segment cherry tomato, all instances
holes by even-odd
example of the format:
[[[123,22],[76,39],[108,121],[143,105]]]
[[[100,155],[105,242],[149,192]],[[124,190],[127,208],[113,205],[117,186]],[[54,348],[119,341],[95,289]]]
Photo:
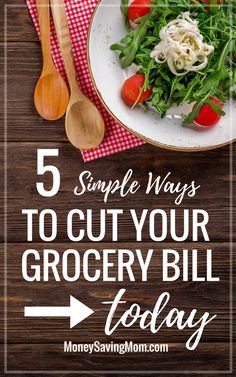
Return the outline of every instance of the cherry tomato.
[[[222,116],[218,114],[214,111],[210,105],[206,104],[204,104],[201,108],[199,113],[198,116],[194,119],[195,123],[201,126],[208,127],[214,126],[215,125],[220,121],[221,117]],[[215,98],[211,98],[210,101],[214,104],[218,106],[220,110],[222,110],[222,106],[220,102]]]
[[[152,0],[134,0],[130,5],[128,11],[128,17],[130,21],[135,22],[137,19],[149,14],[151,9],[150,6]]]
[[[143,74],[136,74],[125,81],[122,88],[122,97],[127,105],[131,107],[135,104],[135,102],[139,103],[143,103],[145,101],[151,96],[152,92],[152,88],[148,88],[147,90],[143,91],[141,95],[140,96],[140,91],[144,84],[145,80],[145,75]]]

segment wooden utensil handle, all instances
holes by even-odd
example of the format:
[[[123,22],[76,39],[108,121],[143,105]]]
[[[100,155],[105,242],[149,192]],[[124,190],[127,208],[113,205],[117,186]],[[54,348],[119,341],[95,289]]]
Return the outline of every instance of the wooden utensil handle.
[[[72,52],[72,46],[69,29],[67,19],[65,8],[63,0],[50,0],[51,8],[55,27],[63,57],[67,76],[72,94],[74,90],[78,92],[78,85],[77,83]]]
[[[44,58],[44,60],[49,59],[51,59],[51,55],[50,36],[50,5],[49,0],[36,0],[37,11],[40,30],[41,40],[42,50]]]

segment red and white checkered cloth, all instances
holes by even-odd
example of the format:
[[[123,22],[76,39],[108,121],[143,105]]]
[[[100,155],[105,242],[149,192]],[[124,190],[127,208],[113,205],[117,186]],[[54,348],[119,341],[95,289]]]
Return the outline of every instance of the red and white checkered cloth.
[[[144,142],[136,137],[129,133],[119,125],[115,121],[106,110],[99,100],[91,80],[87,64],[87,56],[86,52],[87,44],[87,34],[92,14],[96,6],[98,0],[79,0],[75,2],[75,0],[65,0],[65,5],[68,21],[72,41],[74,61],[78,77],[78,82],[81,89],[96,105],[102,114],[106,125],[106,134],[103,143],[96,149],[88,151],[83,151],[82,154],[84,161],[87,162],[115,153],[123,151],[144,144]],[[51,22],[51,47],[55,65],[65,79],[65,72],[63,60],[55,32],[53,22]],[[39,31],[37,16],[37,12],[35,0],[26,0],[33,21],[38,33]]]

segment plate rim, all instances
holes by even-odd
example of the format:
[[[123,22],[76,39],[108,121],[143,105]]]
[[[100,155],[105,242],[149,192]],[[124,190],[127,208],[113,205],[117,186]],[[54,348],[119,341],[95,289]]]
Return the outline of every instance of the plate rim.
[[[200,152],[214,150],[221,148],[225,146],[233,144],[236,140],[236,137],[226,142],[206,147],[176,147],[166,144],[164,144],[148,138],[130,128],[119,119],[111,110],[104,100],[102,95],[97,86],[96,82],[91,65],[90,52],[90,45],[91,35],[93,23],[97,13],[97,11],[103,0],[98,0],[98,1],[93,11],[89,24],[87,35],[86,47],[87,49],[86,56],[87,54],[87,63],[89,74],[96,92],[102,104],[115,121],[122,127],[127,131],[143,141],[149,144],[162,149],[180,152]]]

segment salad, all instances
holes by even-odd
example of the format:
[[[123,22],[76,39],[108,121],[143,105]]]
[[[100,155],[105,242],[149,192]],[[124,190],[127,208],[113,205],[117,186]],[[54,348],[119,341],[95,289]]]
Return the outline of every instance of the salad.
[[[121,0],[121,7],[127,31],[127,35],[123,38],[119,44],[112,44],[111,49],[120,53],[121,65],[123,69],[135,64],[137,68],[137,73],[125,81],[122,88],[122,96],[125,102],[129,107],[133,108],[140,104],[146,108],[150,105],[156,109],[163,119],[172,105],[193,104],[192,110],[183,121],[183,125],[190,125],[195,123],[201,126],[210,127],[218,123],[224,114],[223,105],[229,98],[236,98],[236,2],[231,0],[135,0],[131,2],[127,0]]]

